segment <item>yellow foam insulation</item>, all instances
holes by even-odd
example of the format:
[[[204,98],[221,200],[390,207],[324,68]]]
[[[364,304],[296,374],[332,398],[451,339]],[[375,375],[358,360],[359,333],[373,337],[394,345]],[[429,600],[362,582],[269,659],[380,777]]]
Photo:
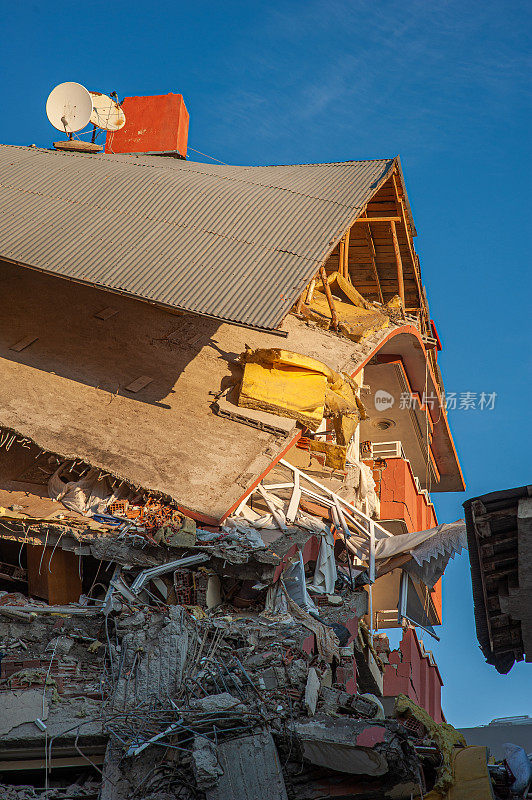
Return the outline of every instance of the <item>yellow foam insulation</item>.
[[[403,310],[403,304],[399,296],[397,294],[386,303],[384,307],[389,313],[400,312]]]
[[[396,296],[383,305],[379,306],[366,300],[351,283],[338,272],[333,272],[327,276],[327,283],[333,297],[334,304],[338,319],[338,330],[345,336],[356,342],[360,341],[370,335],[390,326],[390,319],[397,321],[403,318],[404,310],[400,297]],[[310,305],[302,305],[299,309],[299,313],[322,327],[329,329],[332,321],[331,310],[325,294],[323,284],[318,282],[313,291]]]
[[[327,409],[326,417],[332,417],[350,414],[362,419],[366,419],[366,414],[364,406],[356,394],[357,388],[353,381],[346,375],[342,380],[326,387],[325,402]]]
[[[333,425],[337,442],[345,447],[349,444],[358,424],[359,420],[349,416],[345,416],[341,417],[335,417],[333,420]]]
[[[245,364],[238,402],[239,406],[261,410],[296,419],[313,431],[317,430],[324,417],[333,418],[340,434],[337,444],[341,446],[347,445],[364,411],[363,406],[356,396],[357,384],[347,375],[341,375],[316,359],[282,349],[273,348],[246,351],[239,359]]]
[[[345,375],[341,382],[337,382],[327,387],[325,397],[325,417],[332,418],[337,444],[347,447],[361,419],[366,419],[366,413],[364,407],[356,393],[358,387],[351,378]]]
[[[353,341],[357,342],[374,333],[389,326],[389,318],[382,312],[374,308],[359,307],[348,300],[344,302],[334,297],[334,305],[336,310],[340,332]],[[330,323],[331,319],[331,311],[325,294],[317,288],[314,292],[312,302],[308,308],[310,317],[315,320]]]
[[[346,461],[347,447],[338,445],[331,442],[315,440],[310,440],[309,452],[318,452],[325,453],[325,466],[329,467],[333,469],[341,470],[345,469]]]
[[[269,365],[279,367],[287,367],[291,366],[298,369],[302,369],[320,373],[324,375],[329,383],[334,383],[342,380],[341,375],[330,368],[322,362],[317,359],[297,353],[280,348],[259,349],[248,349],[239,359],[245,363],[258,363],[264,365]]]
[[[454,748],[452,755],[453,784],[443,793],[433,790],[425,796],[425,800],[474,800],[489,800],[495,797],[493,791],[488,768],[487,748],[483,746],[469,746],[462,748]]]
[[[453,785],[454,781],[453,762],[456,748],[466,747],[466,741],[463,735],[452,726],[446,723],[439,724],[435,722],[425,709],[421,708],[405,695],[401,694],[396,698],[395,707],[395,717],[412,716],[424,726],[430,738],[438,748],[442,756],[442,765],[438,768],[437,779],[430,796],[432,800],[451,797],[455,800],[454,795],[449,795],[448,791]],[[460,797],[465,797],[465,795],[457,795],[456,800]]]
[[[347,280],[338,272],[334,272],[328,276],[327,281],[333,295],[339,296],[343,300],[342,294],[352,303],[356,306],[361,308],[374,310],[370,303],[361,295],[351,282]]]
[[[261,410],[298,420],[313,431],[317,430],[323,418],[326,381],[325,375],[313,371],[287,366],[278,367],[251,362],[245,365],[238,403],[242,407]]]

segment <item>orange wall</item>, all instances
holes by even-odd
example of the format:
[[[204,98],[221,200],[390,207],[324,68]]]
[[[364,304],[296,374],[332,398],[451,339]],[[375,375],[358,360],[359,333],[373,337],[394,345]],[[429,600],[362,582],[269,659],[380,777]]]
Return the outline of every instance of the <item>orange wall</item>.
[[[386,458],[387,467],[382,471],[380,490],[380,518],[384,520],[389,519],[401,519],[405,521],[409,533],[430,529],[437,526],[438,522],[433,506],[428,504],[424,494],[418,493],[409,463],[402,458]],[[440,622],[442,618],[442,582],[440,578],[431,593],[432,600]],[[375,472],[375,479],[378,480],[378,476]]]
[[[441,625],[442,619],[442,578],[440,578],[431,591],[431,598],[435,608],[437,614]]]
[[[422,649],[416,633],[413,629],[405,629],[399,649],[391,652],[389,656],[389,664],[386,665],[384,675],[384,697],[404,694],[427,711],[438,724],[444,722],[441,706],[441,690],[443,683],[438,668],[432,661],[431,656]]]
[[[424,495],[418,492],[410,466],[406,461],[400,458],[386,458],[387,467],[382,471],[380,494],[380,502],[381,506],[380,515],[381,519],[404,519],[409,533],[428,529],[438,524],[432,505],[428,504]]]

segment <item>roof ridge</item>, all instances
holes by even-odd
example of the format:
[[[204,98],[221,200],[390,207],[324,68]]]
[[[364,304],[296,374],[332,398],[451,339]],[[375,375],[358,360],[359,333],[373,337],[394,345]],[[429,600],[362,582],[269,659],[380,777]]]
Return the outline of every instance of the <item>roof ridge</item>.
[[[272,183],[259,182],[246,180],[240,177],[235,177],[221,174],[216,176],[218,179],[265,188],[275,189],[282,192],[286,192],[298,197],[312,198],[328,204],[347,209],[360,210],[363,206],[343,203],[333,199],[325,198],[317,194],[312,194],[301,192],[286,186],[278,186]],[[69,157],[86,156],[97,158],[102,154],[96,154],[60,151],[43,148],[36,148],[20,146],[2,145],[4,147],[15,147],[32,151],[38,151],[47,154],[53,153]],[[330,164],[300,165],[286,165],[289,166],[331,166],[343,164],[368,163],[383,164],[390,165],[390,160],[382,160],[359,162],[334,162]],[[172,165],[177,170],[185,171],[180,167],[182,163],[195,164],[202,167],[207,166],[217,167],[221,165],[206,165],[202,162],[184,162],[180,161]],[[169,166],[165,163],[161,165],[138,163],[133,163],[129,166],[156,168]],[[268,167],[243,167],[239,165],[223,165],[230,168],[247,169],[259,169]],[[106,154],[106,158],[117,158],[128,154]],[[199,170],[193,170],[197,174],[211,175],[212,173]],[[117,162],[122,164],[126,163],[123,158]],[[381,180],[382,176],[376,179]]]
[[[277,164],[247,165],[233,165],[236,166],[242,166],[245,168],[271,168],[278,167],[301,166],[329,166],[351,164],[356,164],[377,163],[394,161],[397,156],[388,157],[369,159],[349,159],[342,161],[318,162],[305,162],[299,163]],[[201,162],[193,162],[196,163],[203,163]]]
[[[380,163],[387,163],[395,160],[399,156],[394,156],[369,159],[349,159],[341,161],[309,162],[274,164],[212,164],[184,159],[168,159],[163,163],[167,166],[174,166],[178,167],[182,164],[194,164],[216,168],[226,167],[240,169],[260,169],[284,167],[329,166],[355,164]],[[78,156],[97,158],[104,156],[110,159],[128,157],[138,159],[157,159],[158,155],[138,153],[93,153],[73,152],[32,145],[16,145],[0,143],[0,147],[43,152],[49,154],[68,156]]]

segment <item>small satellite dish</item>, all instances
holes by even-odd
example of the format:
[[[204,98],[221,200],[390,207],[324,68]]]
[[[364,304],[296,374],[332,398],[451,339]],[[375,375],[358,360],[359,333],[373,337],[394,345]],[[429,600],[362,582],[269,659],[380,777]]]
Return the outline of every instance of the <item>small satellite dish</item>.
[[[89,92],[92,100],[93,110],[90,119],[92,124],[104,130],[111,131],[115,131],[119,130],[125,125],[126,119],[125,115],[119,104],[106,95],[98,92]]]
[[[91,96],[87,89],[77,82],[65,82],[55,87],[49,95],[46,104],[46,113],[50,122],[56,129],[66,133],[73,133],[81,130],[87,126],[91,119],[93,105]]]

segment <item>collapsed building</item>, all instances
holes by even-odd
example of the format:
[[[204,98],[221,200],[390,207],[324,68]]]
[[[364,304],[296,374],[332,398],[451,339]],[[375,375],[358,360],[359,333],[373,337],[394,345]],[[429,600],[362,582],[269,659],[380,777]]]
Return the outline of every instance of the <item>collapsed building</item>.
[[[467,500],[464,504],[477,636],[482,652],[486,659],[501,674],[508,673],[516,661],[532,661],[532,612],[531,608],[532,588],[532,485],[493,492]]]
[[[3,145],[0,150],[2,316],[0,322],[0,580],[2,796],[70,798],[292,798],[445,796],[458,775],[491,793],[485,748],[467,748],[462,736],[446,723],[441,704],[442,677],[417,631],[432,637],[442,621],[441,582],[447,562],[467,544],[464,523],[438,524],[430,492],[463,490],[464,485],[446,414],[437,356],[442,344],[430,315],[414,244],[415,228],[399,158],[327,164],[244,167],[189,162],[175,152],[146,155],[136,136],[121,154],[118,134],[102,154]],[[403,628],[400,647],[391,649],[386,630]]]

